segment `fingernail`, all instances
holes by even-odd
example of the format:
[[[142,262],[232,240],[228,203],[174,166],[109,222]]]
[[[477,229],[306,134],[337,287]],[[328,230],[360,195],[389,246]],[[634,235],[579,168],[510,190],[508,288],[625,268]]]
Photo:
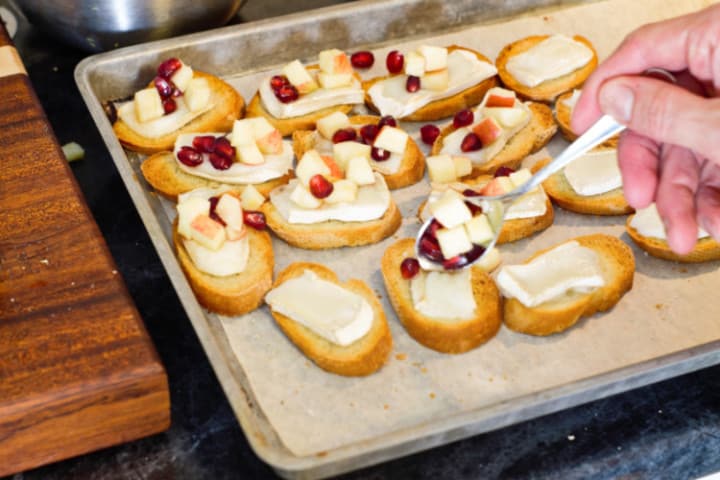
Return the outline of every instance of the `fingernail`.
[[[628,87],[622,84],[615,82],[609,82],[601,88],[599,95],[599,101],[601,110],[612,117],[619,122],[625,124],[629,123],[632,115],[634,99],[634,92]]]

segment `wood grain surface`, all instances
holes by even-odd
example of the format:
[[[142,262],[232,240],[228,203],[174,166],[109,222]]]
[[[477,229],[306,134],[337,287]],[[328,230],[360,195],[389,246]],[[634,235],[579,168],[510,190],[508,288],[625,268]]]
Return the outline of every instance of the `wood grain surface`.
[[[1,476],[166,430],[170,420],[168,384],[165,372],[99,231],[59,147],[26,74],[0,77],[0,206],[0,472]],[[0,46],[11,44],[0,24]]]

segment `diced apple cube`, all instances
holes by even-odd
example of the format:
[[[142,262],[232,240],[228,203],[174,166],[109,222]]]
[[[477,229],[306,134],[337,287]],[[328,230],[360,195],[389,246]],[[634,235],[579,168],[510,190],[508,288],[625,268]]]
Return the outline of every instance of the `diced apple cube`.
[[[287,65],[281,70],[291,84],[295,86],[300,94],[304,94],[309,93],[319,88],[316,82],[299,60],[295,60]]]
[[[187,89],[194,74],[193,69],[189,66],[183,63],[181,67],[173,73],[173,74],[170,78],[170,80],[180,91],[185,92]]]
[[[443,69],[432,72],[428,72],[421,78],[421,82],[422,88],[429,90],[436,91],[443,91],[447,89],[449,85],[449,74],[448,69]]]
[[[243,213],[241,202],[236,196],[228,193],[225,193],[220,196],[215,208],[215,212],[225,223],[226,236],[228,240],[233,241],[242,238],[245,234],[244,228]]]
[[[236,156],[239,161],[246,164],[251,165],[258,165],[264,163],[265,159],[262,153],[256,144],[252,143],[253,144],[241,145],[236,147]]]
[[[331,74],[323,72],[319,72],[318,75],[318,82],[323,88],[330,89],[338,88],[347,86],[351,84],[353,78],[353,74]]]
[[[240,197],[242,208],[249,211],[255,211],[259,210],[262,205],[265,201],[265,197],[251,184],[245,187],[242,192]]]
[[[363,157],[369,160],[371,153],[371,148],[369,145],[351,141],[341,142],[333,145],[333,155],[336,162],[339,166],[345,170],[347,169],[347,165],[349,160],[354,157]]]
[[[515,188],[515,187],[509,177],[502,176],[494,178],[489,182],[485,185],[481,191],[482,195],[491,196],[502,195],[511,191]]]
[[[526,123],[529,118],[529,113],[524,108],[520,107],[508,108],[495,107],[489,108],[487,107],[483,109],[483,113],[487,116],[493,118],[502,126],[506,128],[513,128],[519,125]]]
[[[329,196],[325,198],[325,202],[333,204],[338,203],[352,203],[357,197],[358,186],[353,180],[341,179],[333,183],[333,191]]]
[[[202,214],[197,216],[191,221],[190,226],[191,239],[203,246],[212,250],[218,250],[222,245],[226,238],[225,228],[219,223],[212,219],[206,214]]]
[[[443,149],[442,147],[443,151],[452,153],[462,155],[462,150],[461,146],[464,139],[471,131],[468,127],[462,127],[442,138]]]
[[[430,156],[426,159],[429,177],[432,182],[437,182],[444,183],[453,182],[457,179],[455,163],[450,155],[442,155]]]
[[[178,218],[178,233],[187,239],[191,239],[191,230],[190,226],[195,217],[199,215],[208,215],[210,206],[209,201],[204,198],[193,196],[182,201],[177,204]]]
[[[319,199],[312,195],[312,193],[300,183],[298,183],[293,190],[290,195],[290,200],[300,207],[310,209],[314,209],[319,208],[323,201]]]
[[[529,169],[525,168],[516,171],[510,174],[509,177],[511,181],[515,188],[517,188],[529,181],[532,176],[532,174]]]
[[[316,127],[319,133],[326,139],[331,139],[334,133],[339,130],[350,126],[350,121],[347,115],[341,112],[335,112],[320,119],[316,123]]]
[[[484,101],[487,102],[491,96],[495,96],[506,97],[516,99],[516,93],[512,90],[500,87],[493,87],[486,92]]]
[[[409,135],[405,132],[398,128],[387,125],[384,125],[373,142],[373,146],[379,149],[383,149],[395,153],[400,154],[404,153]]]
[[[460,225],[453,228],[442,228],[437,230],[436,235],[440,248],[444,257],[448,259],[469,251],[473,248],[473,246],[468,236],[464,225]]]
[[[424,57],[425,63],[425,71],[430,72],[447,68],[447,60],[448,52],[446,48],[433,46],[423,45],[418,48],[418,52]]]
[[[367,158],[363,157],[353,157],[348,161],[346,171],[346,178],[361,186],[374,184],[376,179],[373,171]]]
[[[474,244],[478,245],[482,245],[492,240],[495,235],[486,215],[481,214],[472,218],[464,224],[465,226],[469,240]]]
[[[513,107],[515,103],[515,95],[510,95],[506,96],[501,94],[489,94],[484,105],[487,108],[495,107],[499,107],[504,108]]]
[[[338,180],[344,178],[344,172],[342,168],[338,164],[332,156],[328,155],[321,155],[322,160],[323,160],[330,171],[330,179],[334,181],[334,180]]]
[[[477,125],[473,126],[472,130],[478,137],[484,147],[488,146],[501,136],[503,131],[501,126],[491,117],[485,117]]]
[[[281,132],[271,124],[263,117],[257,117],[252,119],[252,129],[255,142],[262,153],[267,154],[276,155],[282,153],[284,149]]]
[[[404,64],[404,71],[406,75],[413,76],[422,77],[425,72],[425,57],[419,53],[414,51],[412,51],[405,55]]]
[[[308,188],[310,180],[314,175],[320,174],[324,176],[330,176],[330,170],[320,155],[316,150],[309,150],[302,156],[295,169],[295,173],[302,186]]]
[[[465,203],[461,195],[454,190],[448,188],[440,198],[430,204],[431,213],[442,226],[446,228],[452,228],[461,225],[472,218],[472,213]]]
[[[330,49],[319,52],[319,65],[322,72],[329,74],[352,74],[353,70],[350,60],[346,53],[337,49]]]
[[[455,168],[456,177],[459,178],[472,174],[472,163],[469,157],[462,156],[457,155],[452,157]]]
[[[233,146],[238,147],[246,145],[255,145],[255,139],[252,126],[254,118],[246,118],[248,119],[235,120],[234,122],[232,131],[230,137],[230,141]]]
[[[143,123],[162,117],[164,114],[164,109],[162,104],[162,100],[156,88],[153,87],[141,90],[135,93],[134,98],[134,103],[136,116],[139,122]]]
[[[192,78],[188,84],[187,88],[184,93],[184,99],[190,111],[195,112],[201,110],[206,107],[209,102],[211,93],[207,80],[204,78]]]

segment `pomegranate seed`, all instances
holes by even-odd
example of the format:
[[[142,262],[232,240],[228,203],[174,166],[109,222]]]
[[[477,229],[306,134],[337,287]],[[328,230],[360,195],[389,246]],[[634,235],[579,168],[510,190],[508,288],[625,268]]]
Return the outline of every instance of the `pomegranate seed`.
[[[270,85],[273,90],[273,91],[277,91],[280,87],[287,85],[289,85],[289,82],[287,78],[283,75],[274,75],[270,80]]]
[[[356,140],[357,136],[357,133],[355,129],[351,127],[347,127],[336,131],[332,137],[332,142],[336,144],[337,143]]]
[[[297,89],[292,84],[288,84],[280,87],[274,92],[279,101],[283,103],[290,103],[298,99],[299,93]]]
[[[178,59],[173,57],[166,60],[159,65],[158,70],[158,75],[163,78],[168,79],[178,70],[182,67],[182,62]]]
[[[429,259],[433,261],[442,261],[444,257],[438,243],[435,239],[425,236],[420,240],[419,250],[422,255]]]
[[[159,94],[162,99],[166,99],[172,96],[173,90],[175,88],[171,81],[157,75],[154,80],[154,85]]]
[[[454,117],[453,120],[453,127],[458,128],[463,127],[472,124],[474,120],[474,115],[472,111],[468,109],[459,111]]]
[[[211,153],[214,151],[215,143],[215,137],[211,135],[201,135],[193,138],[192,144],[194,148],[198,151],[202,153]]]
[[[466,265],[467,265],[468,261],[465,255],[457,255],[453,257],[442,262],[443,269],[450,270],[459,269]]]
[[[475,216],[478,214],[482,213],[483,211],[482,207],[479,206],[473,203],[466,201],[465,204],[468,208],[473,216]]]
[[[364,126],[360,130],[360,135],[362,139],[365,144],[372,145],[379,132],[379,126],[374,124],[369,124]]]
[[[422,126],[420,130],[421,136],[423,143],[428,145],[432,145],[440,134],[440,129],[436,125],[430,124]]]
[[[379,161],[379,162],[387,160],[391,156],[391,152],[387,150],[381,149],[376,147],[372,147],[371,152],[371,156],[375,161]]]
[[[470,197],[481,196],[481,193],[475,190],[469,188],[464,190],[463,190],[462,194],[463,196]]]
[[[177,110],[177,105],[174,99],[172,98],[168,98],[162,101],[163,110],[164,109],[164,114],[169,114]]]
[[[404,259],[401,263],[400,270],[401,268],[401,274],[404,279],[410,279],[414,277],[419,272],[420,268],[419,261],[415,258],[408,257]]]
[[[429,235],[434,239],[436,239],[436,234],[438,229],[443,228],[443,226],[438,220],[434,219],[428,227],[427,231],[426,229],[426,234]]]
[[[264,213],[257,211],[247,211],[243,210],[243,220],[245,224],[257,230],[264,230],[266,226],[266,219]]]
[[[178,151],[177,156],[178,160],[185,165],[193,167],[199,165],[203,162],[203,157],[201,153],[197,151],[193,148],[189,146],[184,146]]]
[[[509,167],[505,166],[500,166],[494,173],[494,177],[499,177],[508,176],[511,174],[515,172],[515,170]]]
[[[466,135],[463,140],[461,144],[461,151],[466,152],[476,151],[482,148],[482,144],[479,138],[476,134],[471,132]]]
[[[394,51],[389,52],[386,58],[386,66],[389,72],[395,74],[399,73],[402,71],[404,64],[404,55],[396,50],[392,50]]]
[[[236,152],[235,147],[233,147],[227,137],[220,137],[215,140],[213,148],[214,153],[218,154],[231,160],[235,159],[235,154]]]
[[[354,67],[359,68],[370,68],[374,63],[374,56],[372,52],[368,51],[361,51],[351,54],[351,62]]]
[[[226,222],[216,213],[216,208],[219,201],[219,196],[214,196],[209,198],[210,205],[209,216],[210,218],[224,226],[226,226]]]
[[[382,116],[378,124],[378,128],[381,129],[385,126],[397,127],[397,123],[396,119],[392,116],[391,115]]]
[[[416,76],[408,76],[406,83],[406,90],[411,93],[417,92],[420,88],[421,85],[420,78]]]
[[[486,249],[485,247],[481,245],[473,244],[473,249],[472,249],[468,252],[464,253],[464,255],[470,263],[474,261],[484,253]]]
[[[316,174],[310,178],[309,183],[309,189],[313,196],[320,199],[324,199],[330,195],[334,189],[333,183],[328,180],[321,174]]]
[[[225,170],[229,169],[233,162],[232,159],[223,156],[213,152],[209,154],[209,160],[213,167],[219,170]]]

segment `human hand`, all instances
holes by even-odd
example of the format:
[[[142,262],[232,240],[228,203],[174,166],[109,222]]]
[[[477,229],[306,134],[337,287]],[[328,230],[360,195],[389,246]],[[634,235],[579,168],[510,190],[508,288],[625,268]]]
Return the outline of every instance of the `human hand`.
[[[696,13],[642,27],[628,36],[614,53],[588,78],[573,113],[572,126],[576,132],[583,132],[604,112],[628,126],[617,148],[626,199],[631,206],[640,209],[655,201],[666,228],[669,246],[678,253],[688,253],[696,244],[698,224],[720,241],[720,120],[720,101],[715,92],[720,89],[720,5]],[[678,84],[674,85],[656,79],[638,76],[653,66],[676,72]]]

